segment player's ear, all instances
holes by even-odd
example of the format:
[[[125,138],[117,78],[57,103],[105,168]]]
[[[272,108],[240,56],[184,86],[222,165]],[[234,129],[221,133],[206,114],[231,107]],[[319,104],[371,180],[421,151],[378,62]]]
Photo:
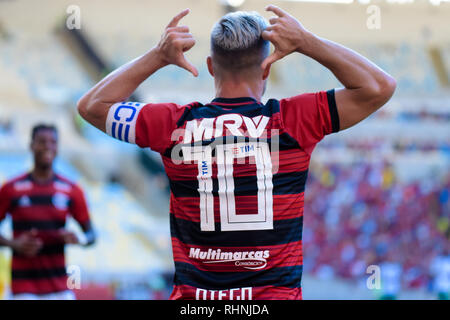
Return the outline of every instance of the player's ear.
[[[263,80],[266,80],[268,77],[270,73],[271,64],[268,64],[263,71]]]
[[[213,69],[212,60],[211,56],[208,56],[207,58],[207,62],[206,60],[207,64],[208,70],[212,77],[214,77],[214,73]]]

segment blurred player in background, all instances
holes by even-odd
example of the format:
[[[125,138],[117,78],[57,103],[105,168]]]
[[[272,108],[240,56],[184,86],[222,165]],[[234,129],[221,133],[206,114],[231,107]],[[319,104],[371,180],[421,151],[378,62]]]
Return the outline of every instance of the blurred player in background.
[[[186,9],[171,20],[157,46],[142,56],[116,70],[101,81],[78,101],[78,110],[87,121],[115,138],[157,151],[161,154],[171,188],[171,204],[170,208],[172,245],[176,271],[171,299],[301,299],[302,251],[301,238],[302,234],[304,189],[311,154],[315,146],[324,136],[350,127],[369,116],[388,101],[394,92],[396,84],[393,78],[365,58],[347,48],[316,36],[307,30],[292,16],[276,6],[268,6],[267,10],[276,14],[268,25],[262,16],[254,12],[236,12],[225,15],[213,28],[211,38],[211,56],[207,58],[208,70],[215,80],[216,98],[206,105],[196,102],[184,106],[171,103],[147,104],[125,102],[141,83],[162,67],[173,64],[185,69],[197,76],[198,70],[186,60],[184,53],[194,46],[195,41],[187,26],[178,26],[179,21],[190,11]],[[272,63],[294,52],[309,56],[329,69],[343,84],[344,88],[305,94],[282,100],[271,99],[265,104],[261,103]],[[270,43],[276,48],[269,56]]]
[[[55,299],[62,300],[75,298],[73,292],[68,289],[65,262],[64,248],[66,244],[82,244],[74,233],[65,229],[66,218],[69,214],[79,223],[86,236],[86,246],[95,243],[95,235],[91,224],[85,199],[82,190],[74,183],[54,172],[53,163],[57,154],[58,138],[57,129],[53,126],[39,124],[32,129],[31,149],[34,160],[34,167],[31,172],[26,173],[5,183],[0,190],[0,222],[9,213],[12,219],[13,239],[6,239],[0,235],[0,245],[9,247],[13,250],[12,267],[12,281],[11,290],[13,299]]]
[[[434,276],[433,286],[433,290],[437,296],[438,300],[449,300],[450,292],[450,244],[447,245],[442,254],[434,258],[431,263],[430,268],[430,273]]]
[[[381,276],[381,293],[380,300],[397,300],[401,287],[402,265],[396,261],[392,253],[388,253],[385,261],[380,264]]]

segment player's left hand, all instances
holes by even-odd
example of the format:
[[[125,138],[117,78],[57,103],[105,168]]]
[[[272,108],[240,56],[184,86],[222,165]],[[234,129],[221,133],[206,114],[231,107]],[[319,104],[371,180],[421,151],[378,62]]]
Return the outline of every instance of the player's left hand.
[[[262,38],[269,41],[274,45],[275,49],[273,53],[263,61],[262,66],[261,64],[262,69],[266,69],[266,67],[295,51],[301,51],[302,46],[304,46],[304,40],[309,33],[297,19],[282,9],[274,5],[270,5],[266,7],[266,11],[271,11],[277,15],[269,19],[270,25],[262,33]]]
[[[58,231],[59,235],[65,244],[79,244],[80,242],[78,238],[75,233],[72,232],[64,229],[62,229]]]
[[[167,26],[156,48],[159,53],[162,60],[167,64],[173,64],[185,69],[190,72],[196,77],[198,76],[198,70],[188,61],[184,55],[184,53],[192,48],[195,44],[195,40],[193,36],[189,31],[189,27],[185,26],[178,26],[179,21],[191,11],[189,9],[185,9],[173,18]]]

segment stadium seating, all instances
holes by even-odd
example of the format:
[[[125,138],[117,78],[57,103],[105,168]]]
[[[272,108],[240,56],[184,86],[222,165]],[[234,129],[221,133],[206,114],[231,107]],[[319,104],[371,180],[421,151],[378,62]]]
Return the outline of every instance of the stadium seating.
[[[2,50],[0,52],[0,60],[5,67],[25,81],[29,94],[36,100],[51,106],[61,106],[68,102],[73,103],[89,86],[91,82],[89,78],[82,70],[70,53],[61,43],[55,35],[51,34],[38,37],[31,37],[16,35],[7,41],[1,41]]]

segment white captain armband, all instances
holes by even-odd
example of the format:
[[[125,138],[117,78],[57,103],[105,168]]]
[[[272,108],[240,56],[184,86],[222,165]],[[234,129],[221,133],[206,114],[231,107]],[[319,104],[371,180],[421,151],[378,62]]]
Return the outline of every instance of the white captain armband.
[[[136,144],[136,124],[139,112],[143,108],[145,104],[141,103],[133,102],[120,102],[122,103],[117,103],[111,106],[109,110],[106,122],[106,133],[116,139],[126,142]]]

